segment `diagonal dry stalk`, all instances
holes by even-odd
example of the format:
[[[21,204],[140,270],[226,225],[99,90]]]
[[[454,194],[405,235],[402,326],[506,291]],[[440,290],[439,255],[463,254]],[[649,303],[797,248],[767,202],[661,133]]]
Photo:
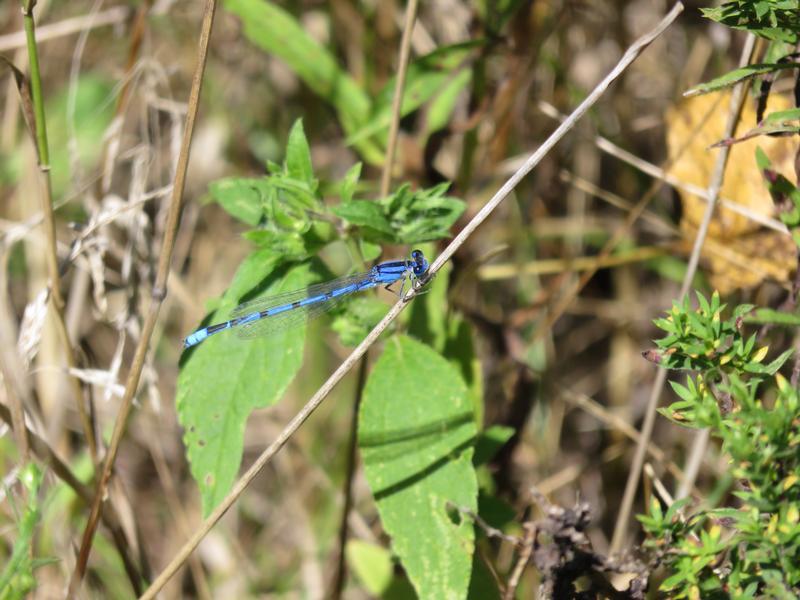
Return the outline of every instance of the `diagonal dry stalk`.
[[[61,281],[58,264],[57,243],[50,171],[50,162],[44,103],[33,12],[36,0],[24,0],[22,4],[24,29],[26,37],[30,72],[30,100],[32,104],[34,136],[42,190],[41,200],[45,233],[47,243],[45,253],[50,289],[50,298],[56,326],[64,347],[64,355],[68,373],[67,377],[77,408],[83,430],[93,462],[97,464],[97,447],[92,425],[84,404],[81,384],[73,373],[77,365],[64,318],[64,308],[65,304],[61,291]]]
[[[136,349],[109,447],[96,488],[91,510],[83,536],[77,562],[70,581],[67,598],[76,597],[85,572],[92,543],[102,509],[102,503],[132,406],[153,332],[156,325],[161,304],[165,295],[171,260],[181,214],[183,194],[195,121],[197,114],[210,37],[216,6],[216,0],[206,0],[198,47],[197,63],[193,77],[183,138],[179,156],[153,292]]]
[[[272,458],[319,406],[338,383],[360,360],[369,348],[395,319],[419,290],[415,287],[407,295],[396,302],[381,321],[353,351],[246,471],[223,500],[199,526],[141,598],[143,600],[153,598],[182,566],[188,557]],[[470,221],[429,267],[430,278],[441,268],[505,199],[519,183],[587,112],[599,99],[613,82],[617,79],[648,45],[666,30],[683,10],[682,2],[677,2],[655,28],[635,41],[627,50],[613,70],[602,80],[573,112],[524,163],[520,168],[495,194]]]
[[[655,421],[656,411],[667,376],[667,369],[659,368],[650,395],[640,436],[620,506],[609,552],[613,554],[620,550],[626,533],[634,499],[645,457],[646,449],[651,437]],[[730,146],[721,148],[705,195],[708,202],[701,224],[698,230],[682,284],[679,297],[684,297],[688,292],[695,275],[698,266],[701,250],[706,238],[709,226],[718,202]],[[730,101],[729,117],[724,137],[732,137],[745,99],[745,85],[740,83],[735,86]],[[755,44],[755,37],[750,33],[743,49],[739,66],[744,67],[749,63]],[[681,483],[682,489],[689,489],[692,485],[696,474],[687,469],[685,480]],[[702,432],[700,438],[700,445],[704,447]]]

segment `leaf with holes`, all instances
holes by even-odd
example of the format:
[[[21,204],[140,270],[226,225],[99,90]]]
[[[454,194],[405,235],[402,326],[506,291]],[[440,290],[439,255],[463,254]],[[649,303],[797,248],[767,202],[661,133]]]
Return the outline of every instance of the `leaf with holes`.
[[[389,341],[383,354],[376,364],[367,383],[359,416],[359,444],[364,461],[366,477],[375,497],[383,526],[392,539],[392,544],[419,596],[425,598],[464,598],[469,587],[474,549],[474,525],[459,509],[477,510],[477,480],[472,464],[473,446],[477,432],[474,407],[467,389],[456,368],[429,347],[407,337],[398,337]]]

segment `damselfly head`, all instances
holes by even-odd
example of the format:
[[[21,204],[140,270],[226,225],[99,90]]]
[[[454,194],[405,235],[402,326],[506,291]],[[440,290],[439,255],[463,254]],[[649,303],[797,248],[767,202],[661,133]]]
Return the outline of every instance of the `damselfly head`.
[[[413,264],[413,271],[414,275],[418,277],[424,274],[427,270],[429,265],[422,251],[416,249],[411,252],[411,257]]]

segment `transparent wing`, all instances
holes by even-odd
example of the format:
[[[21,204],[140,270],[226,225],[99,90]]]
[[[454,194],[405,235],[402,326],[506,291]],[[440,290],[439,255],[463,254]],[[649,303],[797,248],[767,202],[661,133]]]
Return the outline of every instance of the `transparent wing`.
[[[237,319],[251,314],[289,305],[305,299],[326,295],[341,289],[352,288],[348,292],[306,305],[293,308],[234,327],[237,336],[246,339],[265,336],[291,329],[307,320],[315,318],[331,310],[341,304],[342,300],[356,292],[374,287],[378,284],[372,281],[370,272],[367,272],[343,277],[297,290],[255,299],[237,306],[231,313],[230,318]]]

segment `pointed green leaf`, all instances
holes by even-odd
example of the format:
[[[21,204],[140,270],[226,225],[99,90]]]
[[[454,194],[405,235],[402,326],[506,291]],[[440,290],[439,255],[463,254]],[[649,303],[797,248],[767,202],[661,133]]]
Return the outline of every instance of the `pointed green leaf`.
[[[362,163],[357,163],[347,171],[341,183],[339,194],[341,204],[347,204],[352,200],[361,174],[362,167]]]
[[[785,63],[781,64],[774,63],[770,64],[752,64],[745,67],[734,70],[709,82],[696,86],[682,94],[687,97],[708,93],[732,86],[740,82],[757,76],[782,70],[800,68],[800,65],[793,63]]]
[[[264,179],[229,177],[212,182],[209,186],[209,190],[213,199],[217,202],[233,217],[251,226],[259,225],[264,215],[263,206],[263,193]]]
[[[344,129],[349,135],[364,126],[371,111],[371,99],[353,78],[337,64],[335,57],[308,34],[300,23],[288,12],[274,3],[263,0],[225,0],[223,7],[240,18],[244,27],[244,35],[253,43],[265,51],[283,60],[298,77],[313,91],[332,105],[336,110]],[[380,163],[384,153],[371,140],[363,140],[355,145],[365,159],[373,163]]]
[[[303,126],[302,119],[298,119],[291,128],[287,143],[286,158],[286,166],[288,174],[293,178],[305,182],[312,189],[316,188],[316,180],[314,176],[309,145],[305,135]]]
[[[373,597],[381,597],[390,586],[393,575],[393,568],[391,553],[381,546],[353,538],[346,543],[346,555],[348,564],[368,593]]]
[[[365,227],[387,236],[392,236],[393,232],[392,227],[384,215],[382,207],[375,202],[364,200],[355,200],[340,205],[333,208],[333,213],[344,219],[353,225],[360,227]]]

